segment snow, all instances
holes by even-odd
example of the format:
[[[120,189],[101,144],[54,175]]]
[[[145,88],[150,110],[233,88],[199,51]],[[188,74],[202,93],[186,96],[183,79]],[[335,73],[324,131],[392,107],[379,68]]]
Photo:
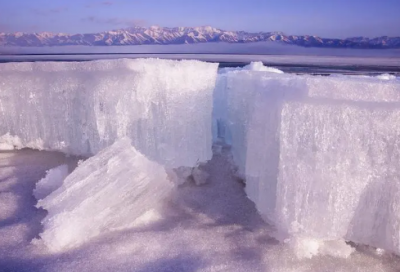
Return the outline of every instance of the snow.
[[[396,162],[400,155],[400,85],[397,81],[383,80],[374,78],[302,76],[244,71],[232,71],[221,75],[215,91],[216,105],[220,108],[214,114],[215,121],[214,134],[232,146],[233,161],[238,165],[239,176],[246,178],[246,192],[266,221],[271,223],[277,228],[276,237],[293,245],[294,250],[307,257],[320,253],[328,242],[350,241],[381,248],[400,255],[400,193],[400,170]],[[331,254],[336,255],[340,253],[345,257],[353,251],[343,243]]]
[[[159,201],[172,190],[173,184],[168,180],[164,168],[159,164],[150,161],[130,145],[130,140],[126,138],[118,141],[82,163],[63,181],[62,186],[44,198],[39,200],[37,206],[49,212],[42,222],[44,230],[40,235],[41,240],[50,250],[55,252],[75,247],[99,235],[110,231],[123,229],[129,227],[134,220],[153,207],[154,203]],[[48,173],[46,179],[50,178]]]
[[[197,161],[205,161],[211,158],[211,128],[212,95],[217,74],[217,64],[205,63],[197,61],[180,61],[149,59],[139,59],[135,60],[121,59],[86,62],[58,62],[12,63],[0,64],[0,145],[9,147],[14,144],[16,148],[28,147],[43,150],[55,150],[70,154],[87,156],[95,154],[112,143],[120,137],[129,136],[135,148],[154,161],[171,168],[182,166],[193,167]]]

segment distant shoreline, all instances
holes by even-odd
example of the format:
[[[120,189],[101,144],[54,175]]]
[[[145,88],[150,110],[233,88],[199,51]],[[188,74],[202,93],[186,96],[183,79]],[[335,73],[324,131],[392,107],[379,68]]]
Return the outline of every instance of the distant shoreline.
[[[96,33],[75,34],[53,33],[48,32],[38,33],[25,33],[21,32],[13,33],[0,33],[0,45],[7,46],[68,46],[72,45],[89,46],[119,46],[142,45],[174,45],[220,43],[219,42],[234,44],[248,44],[258,42],[268,42],[285,45],[293,45],[306,48],[334,48],[348,49],[352,48],[357,49],[400,49],[400,37],[395,37],[383,36],[371,38],[365,37],[333,38],[325,38],[314,35],[288,35],[280,31],[264,32],[228,31],[209,26],[193,27],[163,27],[153,26],[151,27],[134,27]]]
[[[283,55],[263,54],[265,55],[250,54],[214,53],[216,54],[204,53],[181,53],[177,54],[173,53],[149,53],[147,54],[139,53],[52,53],[48,54],[40,53],[32,53],[28,54],[0,54],[0,63],[25,62],[62,61],[65,62],[74,62],[117,59],[156,58],[180,60],[195,60],[219,63],[220,68],[227,67],[241,67],[246,65],[253,61],[262,61],[264,65],[278,68],[286,73],[309,74],[323,75],[336,74],[369,75],[375,75],[385,73],[389,73],[400,77],[400,56],[396,58],[390,57],[363,57],[351,56],[353,57],[319,56]]]

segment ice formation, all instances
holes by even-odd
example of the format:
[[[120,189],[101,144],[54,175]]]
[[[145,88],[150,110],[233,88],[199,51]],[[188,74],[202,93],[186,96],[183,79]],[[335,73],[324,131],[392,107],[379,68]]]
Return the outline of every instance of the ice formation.
[[[283,74],[284,72],[276,68],[272,67],[265,66],[261,61],[254,61],[256,62],[251,62],[251,63],[241,68],[239,67],[236,68],[232,67],[227,67],[219,69],[219,73],[222,74],[227,73],[225,72],[240,71],[246,70],[249,71],[262,71],[267,72]]]
[[[169,180],[178,186],[190,181],[195,181],[193,182],[197,185],[201,185],[206,184],[209,177],[209,175],[205,169],[204,168],[204,163],[199,163],[201,164],[198,164],[194,167],[180,167],[172,169],[166,169]]]
[[[394,75],[389,74],[385,73],[387,74],[382,74],[375,77],[382,80],[391,80],[396,79],[396,76]]]
[[[254,97],[256,91],[264,88],[262,81],[257,80],[257,76],[264,75],[268,75],[274,78],[278,74],[282,74],[283,72],[275,68],[263,66],[262,62],[254,62],[242,68],[223,68],[217,80],[216,87],[214,93],[213,122],[213,138],[214,142],[222,141],[233,146],[232,152],[235,162],[238,167],[238,176],[243,177],[245,165],[245,152],[247,144],[246,137],[248,127],[248,123],[254,102]],[[279,84],[279,78],[275,79]],[[229,129],[225,128],[228,124]]]
[[[42,240],[51,251],[59,251],[77,246],[92,238],[108,231],[126,228],[133,224],[134,220],[150,209],[172,190],[173,184],[167,180],[167,174],[162,166],[147,159],[130,144],[130,140],[126,138],[118,141],[82,163],[67,177],[59,188],[38,202],[37,206],[47,210],[48,214],[43,221],[44,232],[40,234]],[[50,179],[49,175],[45,178]]]
[[[212,141],[231,145],[233,162],[237,167],[237,175],[246,180],[246,192],[265,220],[274,224],[277,230],[277,237],[291,246],[301,258],[308,258],[318,254],[346,257],[354,251],[345,241],[369,245],[388,252],[400,253],[400,171],[398,164],[400,157],[400,82],[391,75],[383,75],[376,77],[327,77],[290,75],[276,69],[263,66],[259,61],[242,68],[228,68],[217,70],[217,65],[194,61],[146,60],[123,60],[74,63],[18,63],[0,64],[0,149],[28,147],[55,150],[77,155],[96,155],[83,163],[67,178],[64,166],[53,169],[37,185],[35,196],[40,200],[38,205],[50,212],[43,223],[45,230],[41,236],[45,244],[54,251],[75,246],[103,232],[129,226],[133,220],[148,209],[175,185],[184,183],[191,177],[199,186],[210,178],[200,163],[211,158]],[[116,143],[120,137],[129,137]]]
[[[126,136],[130,137],[135,148],[148,157],[168,167],[188,166],[193,167],[197,161],[205,161],[211,158],[211,125],[212,99],[217,73],[217,64],[194,61],[179,61],[152,59],[120,59],[83,62],[54,62],[10,63],[0,64],[0,145],[8,148],[13,145],[18,148],[27,147],[38,149],[56,150],[75,155],[92,155],[110,145],[118,138]]]
[[[400,158],[400,84],[396,81],[384,81],[374,78],[300,76],[284,74],[283,75],[243,70],[228,72],[220,76],[215,92],[216,105],[221,108],[214,112],[215,124],[214,135],[232,145],[233,158],[241,173],[246,179],[246,192],[264,218],[275,225],[278,231],[277,237],[292,243],[299,253],[310,252],[305,256],[326,252],[326,247],[337,249],[331,255],[342,252],[352,253],[341,240],[347,240],[380,248],[400,254],[400,170],[397,165]]]
[[[37,183],[35,188],[33,192],[33,194],[37,200],[43,199],[57,189],[62,186],[64,179],[68,176],[69,172],[68,165],[64,164],[59,166],[58,166],[47,171],[47,173],[45,177],[39,181]]]

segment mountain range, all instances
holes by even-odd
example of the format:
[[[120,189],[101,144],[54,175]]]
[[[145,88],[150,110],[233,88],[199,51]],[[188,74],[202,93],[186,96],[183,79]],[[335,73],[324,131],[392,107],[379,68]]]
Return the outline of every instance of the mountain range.
[[[40,33],[24,33],[20,32],[12,33],[0,33],[0,46],[53,46],[76,45],[99,46],[122,45],[161,44],[186,44],[216,42],[239,43],[245,43],[267,41],[309,47],[346,48],[372,48],[370,49],[400,48],[400,37],[392,37],[384,36],[375,38],[357,37],[342,39],[322,38],[317,36],[303,35],[287,35],[281,32],[265,32],[253,33],[242,31],[226,31],[208,26],[198,27],[179,27],[171,28],[154,26],[150,27],[139,27],[134,27],[97,33],[83,34],[69,34],[44,32]]]

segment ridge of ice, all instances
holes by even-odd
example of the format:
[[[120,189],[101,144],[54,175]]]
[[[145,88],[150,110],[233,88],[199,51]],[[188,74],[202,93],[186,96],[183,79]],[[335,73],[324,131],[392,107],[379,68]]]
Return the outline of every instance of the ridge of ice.
[[[131,227],[136,219],[152,208],[175,187],[168,179],[163,166],[149,160],[131,146],[129,139],[125,138],[116,142],[80,164],[71,174],[67,176],[59,188],[41,200],[42,195],[38,195],[39,199],[37,206],[49,211],[47,215],[42,222],[44,230],[40,235],[42,241],[50,250],[55,252],[75,247],[101,234],[111,231]],[[55,169],[46,176],[46,183],[50,182]],[[54,181],[58,182],[58,176]]]
[[[30,148],[61,151],[68,154],[90,156],[110,145],[118,138],[128,136],[135,148],[151,159],[171,168],[182,166],[194,167],[197,161],[205,161],[211,159],[211,126],[212,96],[217,74],[218,64],[195,61],[179,61],[155,59],[119,59],[82,62],[45,62],[23,63],[4,63],[0,65],[0,145],[8,149],[14,146],[18,148],[28,147]]]

